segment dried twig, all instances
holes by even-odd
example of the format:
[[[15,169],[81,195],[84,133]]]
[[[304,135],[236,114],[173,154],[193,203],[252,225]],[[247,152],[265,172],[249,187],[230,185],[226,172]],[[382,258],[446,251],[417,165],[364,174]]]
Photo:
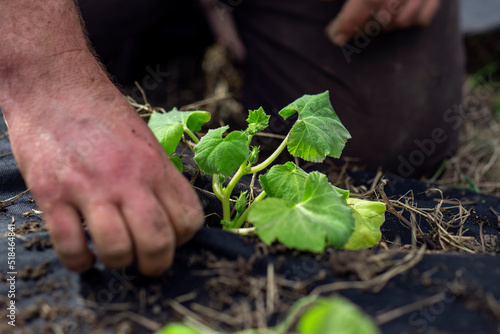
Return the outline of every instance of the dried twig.
[[[29,188],[24,191],[12,197],[5,200],[0,200],[0,210],[4,208],[8,205],[12,203],[28,192],[29,192]]]
[[[396,319],[406,314],[413,312],[430,305],[437,303],[441,301],[445,298],[445,294],[446,293],[442,292],[437,294],[419,301],[397,308],[379,315],[375,316],[374,319],[377,325],[381,325]]]
[[[413,252],[409,253],[395,265],[390,269],[372,279],[365,281],[344,281],[336,282],[316,287],[309,295],[319,295],[327,293],[331,293],[337,291],[349,289],[371,290],[377,293],[387,284],[390,279],[410,269],[420,262],[423,257],[426,248],[424,245],[417,253]]]

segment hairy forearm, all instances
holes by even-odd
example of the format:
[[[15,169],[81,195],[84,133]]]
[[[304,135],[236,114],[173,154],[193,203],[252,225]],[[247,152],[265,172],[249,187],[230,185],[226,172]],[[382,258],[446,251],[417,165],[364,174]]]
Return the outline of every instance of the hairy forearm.
[[[104,72],[89,50],[76,7],[72,0],[16,0],[16,1],[0,1],[0,104],[9,121],[21,110],[25,113],[31,110],[30,101],[38,100],[40,96],[56,99],[63,97],[70,90],[80,87],[87,87],[99,84],[110,85]]]

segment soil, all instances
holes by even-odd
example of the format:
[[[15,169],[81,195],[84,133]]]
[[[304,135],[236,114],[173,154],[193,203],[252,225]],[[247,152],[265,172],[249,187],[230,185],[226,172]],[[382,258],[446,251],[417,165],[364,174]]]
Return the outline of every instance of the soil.
[[[272,326],[282,321],[292,304],[300,298],[313,294],[325,296],[341,294],[362,307],[365,312],[372,316],[384,333],[418,332],[484,333],[495,332],[500,322],[500,288],[497,283],[500,275],[500,259],[493,254],[499,253],[498,232],[499,217],[489,208],[499,208],[500,199],[455,189],[432,192],[432,184],[363,172],[353,172],[346,175],[353,194],[364,191],[365,196],[386,197],[394,207],[396,214],[388,213],[383,228],[384,239],[373,249],[358,251],[343,251],[330,248],[322,255],[290,250],[279,244],[265,245],[255,236],[238,236],[213,227],[202,229],[193,240],[178,250],[173,268],[165,275],[156,279],[144,278],[132,267],[121,270],[108,270],[99,261],[93,270],[81,275],[68,272],[58,261],[42,222],[18,213],[18,257],[16,289],[17,314],[15,330],[5,322],[0,323],[0,333],[152,333],[169,322],[191,320],[222,332]],[[208,214],[217,208],[203,189],[209,187],[210,180],[192,170],[186,177],[193,177]],[[5,320],[9,299],[6,292],[8,275],[1,274],[0,314]],[[457,215],[468,215],[462,227],[449,228]],[[428,212],[441,214],[442,224],[436,226]],[[19,199],[17,204],[24,204],[28,213],[36,204]],[[414,211],[396,206],[412,201]],[[404,220],[413,222],[413,231],[405,225]],[[458,207],[453,198],[460,198],[464,205]],[[0,247],[6,247],[6,238],[1,238]],[[450,234],[438,234],[441,228],[446,229]],[[413,195],[407,193],[411,188]]]

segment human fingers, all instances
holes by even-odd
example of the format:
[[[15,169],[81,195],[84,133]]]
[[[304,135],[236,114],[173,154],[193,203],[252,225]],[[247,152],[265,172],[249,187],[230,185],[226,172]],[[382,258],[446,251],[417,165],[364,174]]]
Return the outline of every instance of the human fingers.
[[[348,41],[356,32],[356,28],[362,27],[370,18],[372,14],[377,11],[384,2],[384,0],[348,0],[343,6],[336,18],[327,25],[326,29],[326,33],[331,42],[337,45],[342,45]]]
[[[99,203],[93,202],[89,205],[85,211],[87,224],[98,256],[107,267],[118,269],[131,264],[134,259],[134,246],[132,242],[131,237],[117,203],[103,201]]]
[[[438,8],[439,4],[439,0],[406,0],[400,7],[400,9],[397,14],[395,14],[393,19],[390,25],[387,30],[391,30],[395,28],[406,28],[415,25],[427,25],[431,21],[435,14]]]
[[[171,266],[173,259],[176,244],[175,235],[170,217],[164,210],[154,195],[146,190],[138,190],[132,196],[125,198],[121,208],[122,212],[135,247],[135,257],[136,263],[141,273],[147,276],[157,276],[161,274]]]
[[[94,262],[94,256],[87,245],[87,240],[82,225],[80,216],[75,208],[69,204],[61,203],[46,208],[41,202],[40,207],[43,212],[43,216],[49,230],[53,246],[61,262],[69,269],[76,272],[83,272],[91,268]]]
[[[440,0],[427,0],[422,7],[417,18],[416,19],[416,24],[420,25],[425,26],[429,25],[432,20],[435,16],[439,8],[440,4]]]
[[[415,24],[417,18],[423,5],[427,0],[408,0],[400,5],[400,9],[394,17],[392,21],[391,28],[405,28]]]
[[[163,182],[159,183],[156,189],[157,198],[171,218],[172,226],[174,230],[176,239],[176,246],[181,245],[190,239],[202,226],[204,222],[204,214],[198,198],[191,186],[184,177],[175,171],[172,171],[169,178],[165,178]]]

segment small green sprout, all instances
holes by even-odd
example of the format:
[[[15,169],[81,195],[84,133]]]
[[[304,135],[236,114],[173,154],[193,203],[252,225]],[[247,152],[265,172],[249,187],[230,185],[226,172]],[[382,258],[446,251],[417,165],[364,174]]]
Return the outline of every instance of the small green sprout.
[[[277,240],[289,247],[307,251],[320,252],[327,246],[356,248],[369,247],[380,241],[379,227],[383,223],[385,206],[380,203],[350,199],[348,191],[335,187],[329,183],[325,175],[318,172],[307,173],[292,162],[274,166],[258,177],[263,191],[250,202],[247,192],[233,196],[233,190],[243,176],[258,173],[268,168],[286,147],[293,156],[312,162],[321,162],[327,157],[339,157],[350,135],[331,106],[328,91],[317,95],[305,95],[284,108],[278,113],[285,119],[297,113],[299,117],[288,134],[276,150],[262,162],[258,163],[259,147],[250,146],[254,135],[268,127],[270,116],[261,108],[249,112],[247,120],[248,125],[246,131],[234,131],[227,133],[229,125],[210,130],[200,139],[195,135],[210,118],[210,113],[203,111],[180,112],[176,109],[166,113],[154,113],[149,122],[150,127],[172,161],[180,169],[182,165],[179,157],[175,155],[175,150],[185,133],[194,143],[194,159],[201,171],[212,176],[212,188],[215,195],[222,203],[223,215],[221,223],[226,230],[241,231],[245,222],[253,223],[255,233],[268,244]],[[231,198],[236,198],[236,203],[231,211]],[[228,176],[230,181],[225,186]]]

